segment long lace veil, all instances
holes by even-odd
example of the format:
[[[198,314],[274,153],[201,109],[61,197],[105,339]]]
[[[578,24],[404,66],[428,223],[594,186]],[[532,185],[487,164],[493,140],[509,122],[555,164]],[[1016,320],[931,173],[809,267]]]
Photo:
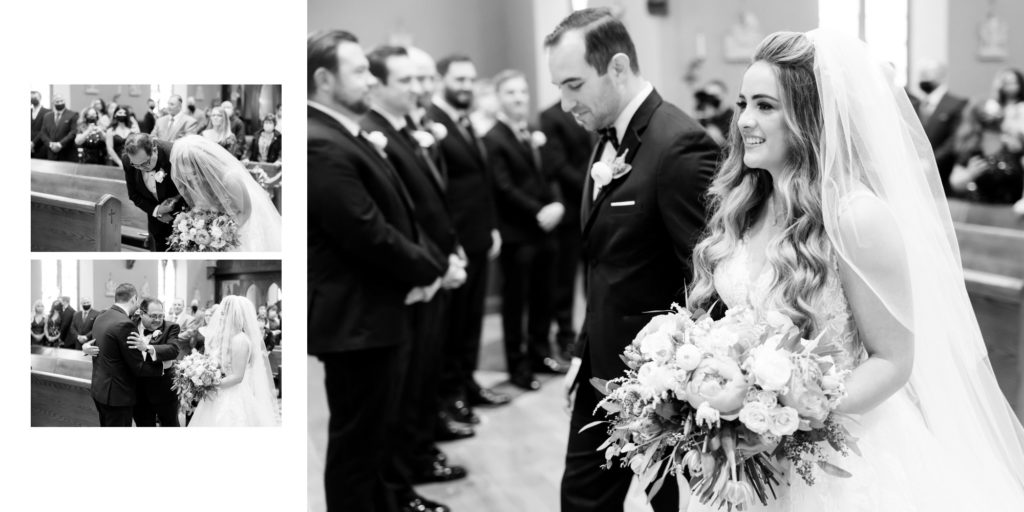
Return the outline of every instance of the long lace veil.
[[[931,147],[906,93],[894,82],[890,65],[873,57],[865,43],[852,37],[820,29],[806,34],[815,47],[815,71],[823,114],[822,205],[825,228],[837,252],[895,318],[915,333],[915,360],[909,387],[930,430],[949,451],[951,465],[971,462],[971,467],[958,469],[1002,482],[1018,497],[1024,489],[1024,430],[998,388],[966,289],[956,237]],[[874,258],[898,258],[902,256],[874,254],[856,239],[840,237],[839,222],[848,201],[866,187],[889,207],[905,245],[905,260],[910,268],[911,298],[866,264]]]

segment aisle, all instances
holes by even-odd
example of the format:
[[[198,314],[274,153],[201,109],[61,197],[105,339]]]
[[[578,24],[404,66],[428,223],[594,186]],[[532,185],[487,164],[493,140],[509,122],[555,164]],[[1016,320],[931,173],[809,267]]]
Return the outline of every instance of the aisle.
[[[475,437],[461,441],[444,443],[440,446],[453,464],[465,465],[470,473],[467,479],[450,483],[419,486],[416,490],[425,496],[449,505],[454,512],[557,512],[560,481],[569,421],[561,394],[563,377],[559,376],[538,375],[543,387],[537,392],[523,393],[507,383],[501,344],[500,314],[489,314],[485,320],[478,381],[485,386],[493,386],[516,397],[509,405],[494,409],[477,408],[481,421]],[[323,367],[315,358],[308,358],[308,488],[310,512],[325,512],[322,474],[326,444],[327,407],[323,389]],[[632,492],[625,512],[642,512],[649,509],[638,492]]]

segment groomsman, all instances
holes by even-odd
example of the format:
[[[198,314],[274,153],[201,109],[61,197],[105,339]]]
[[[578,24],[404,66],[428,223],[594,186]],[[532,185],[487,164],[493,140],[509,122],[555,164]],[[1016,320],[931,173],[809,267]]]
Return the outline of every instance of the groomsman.
[[[540,148],[542,164],[546,175],[555,181],[561,192],[565,213],[555,232],[557,244],[557,257],[555,267],[555,283],[552,292],[554,320],[557,326],[556,341],[560,358],[567,360],[571,357],[571,348],[576,338],[573,320],[576,280],[581,258],[580,213],[584,182],[587,176],[589,160],[595,138],[577,123],[572,115],[562,110],[560,104],[556,103],[542,112],[540,116],[540,126],[548,141]]]
[[[691,251],[705,225],[706,211],[703,199],[716,165],[717,146],[695,120],[664,100],[640,74],[635,47],[624,25],[605,9],[584,9],[568,15],[545,40],[552,81],[560,90],[562,107],[587,129],[603,135],[590,162],[602,161],[620,169],[610,181],[597,185],[593,178],[586,180],[582,212],[583,253],[587,279],[587,312],[567,383],[567,392],[575,392],[562,488],[561,508],[563,512],[621,510],[633,473],[615,462],[606,471],[604,452],[597,449],[607,436],[602,429],[579,430],[592,422],[605,419],[605,415],[593,413],[600,396],[590,383],[591,377],[610,379],[623,375],[627,367],[618,356],[649,319],[647,311],[658,310],[675,301],[682,302],[684,288],[691,275]],[[657,512],[678,510],[678,491],[674,485],[665,485],[651,503]]]
[[[388,437],[398,416],[401,377],[400,354],[413,341],[411,309],[406,304],[430,301],[440,287],[448,265],[447,256],[431,245],[418,225],[408,191],[384,155],[384,141],[368,137],[358,124],[369,109],[366,96],[376,81],[356,37],[346,31],[334,30],[311,33],[307,39],[308,301],[309,353],[324,362],[326,395],[331,413],[324,480],[328,511],[389,511],[398,508],[382,477],[394,440]],[[406,510],[448,510],[443,506],[417,498],[413,503],[402,504]]]
[[[480,421],[470,408],[475,405],[500,405],[508,402],[510,397],[481,388],[472,375],[477,366],[487,287],[488,262],[501,254],[501,239],[497,226],[492,192],[493,184],[484,147],[469,119],[469,110],[473,102],[473,87],[477,77],[475,65],[467,56],[454,55],[440,59],[436,69],[442,80],[442,88],[427,111],[426,119],[443,126],[448,134],[441,142],[441,152],[447,167],[448,185],[447,194],[458,237],[467,259],[467,282],[452,294],[448,336],[445,347],[441,389],[449,414],[443,420],[453,419],[466,424]]]
[[[38,158],[36,159],[46,158],[46,149],[36,137],[42,129],[44,118],[51,110],[41,105],[41,94],[37,91],[31,91],[31,135],[32,145],[31,158]]]
[[[400,372],[404,380],[400,394],[398,430],[393,436],[396,447],[393,469],[386,477],[401,503],[416,500],[411,484],[454,480],[467,476],[464,467],[449,466],[434,442],[434,423],[439,412],[437,392],[440,374],[443,326],[449,298],[448,289],[459,288],[465,279],[464,263],[456,253],[456,235],[444,194],[446,182],[426,151],[436,143],[432,135],[414,128],[409,117],[423,89],[415,65],[404,48],[395,46],[381,46],[367,55],[371,72],[380,83],[371,94],[371,111],[362,119],[362,126],[366,131],[382,133],[388,142],[384,151],[409,193],[424,235],[448,257],[449,263],[441,288],[432,300],[412,305],[413,342],[402,347],[400,353]]]
[[[61,316],[61,332],[60,336],[62,348],[75,348],[77,339],[72,327],[76,311],[71,305],[69,296],[61,296],[60,299],[63,305]]]
[[[525,390],[536,390],[541,386],[534,376],[535,372],[564,373],[565,367],[551,357],[549,336],[552,317],[551,290],[554,281],[555,245],[551,233],[561,221],[565,210],[557,189],[542,169],[539,149],[544,144],[528,129],[529,91],[525,75],[518,71],[508,70],[500,73],[493,79],[499,108],[495,124],[484,137],[494,177],[496,207],[503,244],[500,262],[502,273],[502,321],[506,360],[511,383]]]
[[[161,427],[179,427],[177,394],[172,389],[174,374],[171,365],[177,358],[180,350],[178,336],[181,329],[178,325],[165,320],[162,302],[154,298],[142,299],[139,307],[142,327],[138,330],[142,337],[135,337],[135,348],[142,352],[147,365],[155,372],[160,371],[159,377],[140,377],[137,402],[133,410],[133,417],[137,427],[155,427],[158,419]]]

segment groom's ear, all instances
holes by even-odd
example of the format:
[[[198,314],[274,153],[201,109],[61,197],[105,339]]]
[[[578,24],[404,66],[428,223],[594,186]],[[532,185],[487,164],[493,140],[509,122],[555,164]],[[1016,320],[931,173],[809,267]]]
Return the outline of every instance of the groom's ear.
[[[631,70],[629,57],[622,52],[614,54],[609,63],[608,71],[613,73],[613,77],[618,77]]]

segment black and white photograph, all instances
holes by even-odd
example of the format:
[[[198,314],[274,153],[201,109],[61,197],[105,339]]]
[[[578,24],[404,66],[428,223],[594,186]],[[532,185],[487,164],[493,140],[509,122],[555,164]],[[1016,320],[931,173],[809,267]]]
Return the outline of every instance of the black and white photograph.
[[[44,85],[31,90],[31,247],[33,251],[272,252],[281,250],[282,107],[280,85]]]
[[[624,1],[620,0],[373,2],[307,0],[307,487],[310,512],[657,512],[734,510],[780,512],[1024,510],[1024,357],[1024,40],[1012,24],[1024,18],[1024,3],[957,0]]]
[[[280,260],[99,260],[43,259],[32,261],[31,368],[31,426],[36,427],[269,427],[281,424],[282,301]]]

